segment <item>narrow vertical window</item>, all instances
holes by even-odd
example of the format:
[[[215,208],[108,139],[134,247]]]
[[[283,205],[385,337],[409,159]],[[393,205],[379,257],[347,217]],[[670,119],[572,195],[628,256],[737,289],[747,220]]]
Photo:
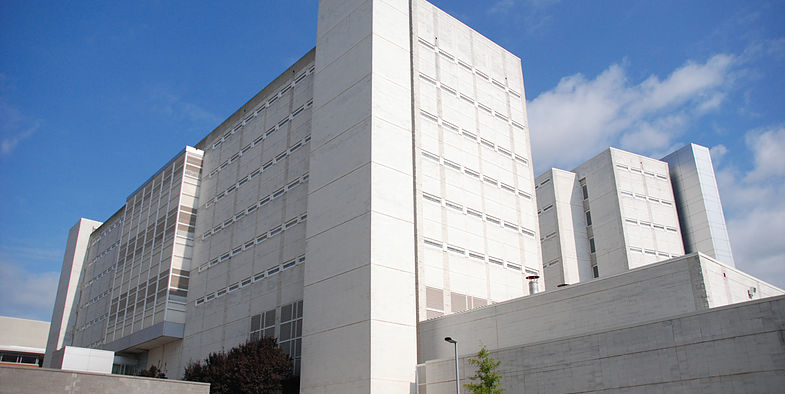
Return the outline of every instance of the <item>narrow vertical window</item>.
[[[596,252],[596,248],[594,238],[590,238],[589,240],[590,244],[590,251],[591,253],[595,253]]]

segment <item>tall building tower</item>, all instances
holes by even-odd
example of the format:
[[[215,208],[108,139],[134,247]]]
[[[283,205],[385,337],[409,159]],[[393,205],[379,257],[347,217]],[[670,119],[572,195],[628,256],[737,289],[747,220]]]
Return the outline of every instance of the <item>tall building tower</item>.
[[[46,347],[46,351],[43,367],[51,367],[52,354],[58,349],[73,343],[74,330],[78,307],[80,286],[88,241],[95,229],[101,226],[101,222],[82,218],[71,228],[68,234],[67,243],[55,300]]]
[[[193,147],[187,148],[129,197],[124,207],[91,234],[82,276],[73,345],[114,350],[118,356],[117,372],[157,365],[173,377],[181,376],[186,363],[260,336],[274,336],[293,359],[303,392],[407,392],[415,380],[419,321],[530,294],[528,276],[541,276],[542,268],[521,60],[424,0],[319,1],[317,46]]]
[[[610,148],[569,172],[553,169],[537,177],[537,197],[546,285],[550,289],[562,284],[569,284],[614,274],[684,254],[679,227],[679,222],[669,175],[667,163],[614,148]]]
[[[414,374],[409,365],[416,360],[416,321],[527,294],[526,272],[540,272],[540,259],[533,199],[533,181],[520,60],[425,1],[397,2],[370,0],[356,3],[321,1],[319,15],[309,189],[305,277],[302,387],[304,392],[407,391]]]
[[[685,250],[688,253],[699,251],[708,255],[729,266],[735,266],[720,198],[709,149],[703,146],[690,144],[666,156],[661,160],[668,163],[681,227]]]

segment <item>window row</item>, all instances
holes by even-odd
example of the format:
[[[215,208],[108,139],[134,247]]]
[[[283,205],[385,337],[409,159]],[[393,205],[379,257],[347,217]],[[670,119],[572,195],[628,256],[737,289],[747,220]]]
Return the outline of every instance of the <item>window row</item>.
[[[44,356],[44,354],[34,353],[21,352],[9,351],[5,350],[0,352],[0,363],[5,364],[19,364],[42,367]]]
[[[236,282],[222,289],[218,290],[196,300],[194,305],[199,306],[221,297],[227,294],[261,281],[266,278],[269,278],[283,271],[305,262],[305,255],[302,255],[294,259],[290,260],[246,278],[241,281]]]
[[[458,92],[457,90],[424,74],[420,74],[420,79],[440,89],[446,93],[456,97],[461,100],[465,101],[478,109],[483,111],[489,115],[494,116],[506,123],[507,123],[522,131],[525,131],[525,126],[509,118],[507,115],[494,110],[489,106],[482,103],[466,94]]]
[[[315,66],[311,65],[307,70],[297,77],[290,83],[285,85],[278,91],[270,95],[264,102],[241,121],[239,122],[227,132],[219,139],[212,144],[211,148],[214,149],[218,148],[222,143],[228,141],[231,137],[234,134],[247,124],[254,118],[267,109],[276,101],[305,79],[308,75],[312,75],[315,71]],[[312,100],[307,105],[309,108],[312,104]],[[291,119],[291,116],[287,119]]]
[[[166,300],[166,296],[169,286],[169,271],[168,269],[156,275],[154,272],[149,273],[149,281],[141,277],[145,273],[133,275],[131,279],[138,280],[139,284],[135,285],[130,284],[127,278],[122,284],[121,288],[129,287],[129,289],[118,296],[113,298],[110,310],[110,322],[120,321],[124,321],[126,317],[130,319],[133,314],[135,305],[138,313],[145,309],[152,309],[155,304],[163,304]],[[113,294],[120,294],[120,288],[116,288]],[[116,278],[115,282],[120,284],[120,280]]]
[[[678,233],[679,230],[677,228],[660,224],[650,222],[642,220],[638,220],[630,218],[625,218],[625,223],[627,224],[638,225],[642,227],[653,228],[657,230],[667,231],[674,233]]]
[[[561,261],[558,259],[554,259],[543,265],[543,268],[548,268],[554,265],[559,263]]]
[[[450,307],[451,313],[455,313],[482,307],[487,306],[490,300],[479,297],[453,292],[447,292],[441,289],[430,287],[426,287],[425,297],[426,303],[426,319],[430,319],[444,315],[446,308],[444,300],[446,294],[450,299]]]
[[[98,296],[94,297],[82,305],[80,309],[84,309],[93,304],[110,295],[111,293],[111,289],[109,289],[98,295]]]
[[[549,178],[546,179],[538,183],[535,183],[535,190],[542,186],[547,184],[551,182],[551,179]]]
[[[185,169],[184,174],[185,176],[199,180],[202,167],[202,155],[197,156],[193,153],[189,153],[191,154],[186,154]]]
[[[668,252],[652,250],[650,249],[645,249],[640,247],[630,246],[628,251],[635,253],[652,256],[656,256],[668,258],[674,257],[678,257],[678,255],[668,253]]]
[[[470,72],[487,81],[492,83],[493,85],[511,95],[517,99],[522,99],[521,94],[506,86],[506,84],[491,77],[487,74],[474,67],[468,62],[462,60],[442,49],[441,49],[421,38],[418,38],[419,43],[424,47],[429,49],[465,69]]]
[[[108,315],[106,313],[94,319],[89,322],[88,322],[77,328],[76,329],[77,332],[86,330],[87,329],[105,320],[106,320]]]
[[[83,287],[83,289],[88,287],[92,285],[93,283],[114,271],[115,267],[114,265],[111,265],[108,267],[103,271],[89,280]]]
[[[226,189],[218,193],[213,197],[208,200],[205,204],[205,208],[208,208],[216,202],[246,184],[251,180],[265,171],[269,170],[272,166],[281,162],[286,158],[310,142],[312,136],[308,135],[301,140],[295,143],[258,168],[255,169],[245,176],[241,178],[234,184],[230,186]]]
[[[280,311],[277,315],[280,316],[278,343],[281,348],[286,354],[292,358],[294,374],[299,376],[301,353],[302,322],[303,312],[303,300],[294,303],[281,306]],[[275,337],[276,317],[277,308],[250,317],[250,326],[249,337],[251,341],[266,337]]]
[[[422,194],[424,199],[441,205],[447,208],[464,214],[465,215],[472,216],[484,221],[491,223],[503,228],[534,238],[535,234],[534,231],[518,225],[514,223],[508,222],[484,213],[479,210],[473,209],[448,200],[443,200],[439,197],[423,192]]]
[[[218,264],[224,262],[241,253],[248,250],[261,243],[284,232],[300,223],[306,223],[307,215],[303,214],[298,217],[295,217],[286,221],[282,224],[251,239],[231,249],[219,254],[219,256],[206,263],[199,266],[198,271],[201,272]]]
[[[443,166],[463,173],[477,180],[479,180],[497,187],[508,192],[525,198],[531,200],[532,196],[528,193],[515,187],[499,181],[491,177],[483,175],[479,172],[462,165],[443,158],[439,156],[424,150],[420,151],[424,157],[438,163]]]
[[[635,173],[642,175],[648,176],[652,178],[656,178],[667,181],[669,178],[665,175],[651,171],[641,168],[634,167],[621,164],[616,164],[617,169],[623,170],[628,172]]]
[[[252,204],[247,208],[240,211],[234,214],[229,218],[223,221],[219,222],[219,224],[206,232],[202,236],[202,240],[205,240],[215,234],[231,226],[231,225],[269,203],[276,198],[280,198],[287,192],[307,182],[309,176],[306,172],[306,174],[289,182],[283,187],[266,196],[262,197],[256,202]]]
[[[469,250],[462,247],[427,238],[423,238],[423,243],[428,246],[440,249],[444,252],[447,252],[464,256],[468,256],[471,260],[475,260],[479,262],[486,262],[493,265],[506,268],[515,271],[524,272],[528,275],[536,274],[537,270],[526,269],[520,264],[504,260],[500,258],[485,255],[485,254]]]
[[[656,198],[639,193],[634,193],[629,191],[621,190],[619,194],[623,197],[633,198],[644,201],[648,201],[661,204],[667,206],[673,206],[673,202],[663,199]]]
[[[102,231],[100,235],[95,236],[95,238],[91,244],[90,247],[94,247],[101,239],[109,234],[119,226],[122,225],[123,221],[124,220],[120,219],[119,220],[115,222],[108,228]]]
[[[118,240],[103,251],[98,256],[94,257],[90,263],[90,264],[94,264],[95,263],[101,258],[107,255],[108,254],[115,248],[120,245],[120,241]]]
[[[541,237],[540,236],[540,241],[543,242],[543,241],[555,238],[557,236],[557,232],[555,231],[548,234]]]
[[[241,158],[246,153],[254,147],[259,145],[267,138],[273,135],[277,131],[284,127],[287,123],[306,109],[311,107],[313,103],[312,100],[307,103],[296,110],[265,132],[259,135],[255,140],[248,144],[218,166],[209,173],[209,177],[213,177],[228,166]],[[295,144],[295,146],[300,147]]]
[[[543,213],[550,211],[554,206],[554,204],[549,204],[547,205],[541,209],[538,209],[537,214],[540,215]]]
[[[502,155],[510,159],[513,159],[525,165],[530,164],[527,159],[504,148],[487,139],[481,137],[474,133],[459,127],[435,115],[431,114],[424,110],[420,110],[420,115],[424,118],[435,123],[449,130],[470,140],[497,152]],[[515,126],[517,127],[524,129],[520,126]],[[515,125],[518,123],[512,122]]]

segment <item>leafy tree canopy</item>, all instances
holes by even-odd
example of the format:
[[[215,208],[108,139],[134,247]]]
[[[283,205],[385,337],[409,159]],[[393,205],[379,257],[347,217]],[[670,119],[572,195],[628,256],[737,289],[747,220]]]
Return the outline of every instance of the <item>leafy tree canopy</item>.
[[[468,389],[470,393],[477,394],[500,394],[504,391],[500,386],[500,382],[502,377],[495,369],[500,365],[500,361],[497,361],[491,358],[489,353],[484,345],[476,356],[469,359],[469,363],[477,368],[476,374],[468,379],[474,382],[463,385]]]
[[[291,360],[278,345],[274,338],[266,337],[237,346],[226,352],[211,353],[203,362],[193,362],[186,365],[184,380],[211,383],[210,393],[282,393],[284,389],[284,384],[292,380],[292,364]]]

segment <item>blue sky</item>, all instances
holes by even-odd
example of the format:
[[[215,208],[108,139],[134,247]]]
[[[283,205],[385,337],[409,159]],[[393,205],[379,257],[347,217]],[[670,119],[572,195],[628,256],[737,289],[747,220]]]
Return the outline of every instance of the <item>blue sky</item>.
[[[152,1],[126,2],[54,2],[7,0],[0,3],[0,235],[0,315],[49,320],[68,229],[81,217],[103,220],[120,208],[130,193],[187,144],[194,144],[315,44],[317,1],[301,0],[252,2]],[[433,3],[522,58],[536,173],[552,167],[570,169],[610,145],[658,158],[690,141],[711,147],[738,269],[785,288],[785,147],[785,1],[676,1],[440,0]]]

